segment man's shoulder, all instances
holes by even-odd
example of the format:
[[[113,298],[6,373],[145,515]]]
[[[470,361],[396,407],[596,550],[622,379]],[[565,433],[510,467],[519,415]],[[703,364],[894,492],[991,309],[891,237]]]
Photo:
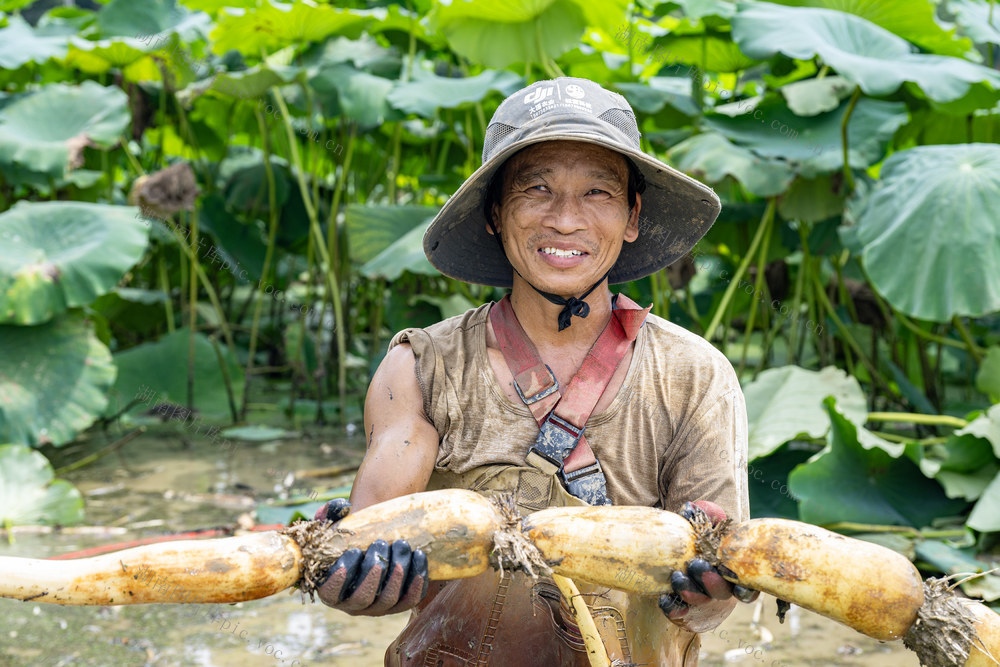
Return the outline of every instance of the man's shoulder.
[[[645,355],[664,358],[663,370],[669,373],[677,373],[690,374],[692,371],[709,379],[715,384],[721,380],[728,387],[739,387],[739,382],[732,364],[724,354],[703,337],[663,318],[650,313],[645,321],[646,336]]]
[[[458,335],[462,335],[485,324],[490,306],[492,302],[468,310],[463,313],[448,318],[423,328],[408,328],[397,333],[393,338],[390,344],[390,349],[401,343],[411,343],[414,337],[422,334],[431,339],[446,339]]]
[[[647,329],[648,343],[653,349],[669,348],[672,353],[679,353],[701,357],[715,361],[723,361],[730,365],[728,359],[714,346],[703,337],[651,312],[646,318],[644,327]]]

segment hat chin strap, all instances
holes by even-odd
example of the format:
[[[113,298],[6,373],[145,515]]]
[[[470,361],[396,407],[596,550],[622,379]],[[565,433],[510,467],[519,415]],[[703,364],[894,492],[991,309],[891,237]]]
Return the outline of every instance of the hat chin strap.
[[[600,285],[604,282],[610,273],[611,268],[596,282],[579,297],[569,297],[568,299],[552,293],[544,291],[536,287],[521,274],[517,270],[511,262],[512,270],[527,283],[532,289],[552,303],[563,307],[558,316],[558,332],[571,327],[573,315],[584,319],[590,314],[590,306],[584,299]],[[499,233],[492,220],[488,218],[487,221],[500,248],[506,258],[506,253]]]

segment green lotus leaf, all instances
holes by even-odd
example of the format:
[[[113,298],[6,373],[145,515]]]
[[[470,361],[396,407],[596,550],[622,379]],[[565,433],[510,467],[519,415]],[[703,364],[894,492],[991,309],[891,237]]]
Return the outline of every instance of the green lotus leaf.
[[[116,370],[109,351],[93,334],[93,328],[79,311],[74,311],[45,324],[31,327],[0,325],[0,419],[0,441],[24,443],[34,446],[49,444],[60,446],[72,440],[80,432],[89,427],[107,406],[107,393],[115,379]]]
[[[832,178],[828,176],[822,176],[814,179],[797,178],[792,185],[779,199],[778,210],[782,217],[787,220],[798,220],[809,223],[821,222],[841,213],[844,206],[844,198],[842,193],[838,193]],[[816,251],[816,247],[810,242],[810,246]]]
[[[245,9],[249,9],[254,7],[258,4],[257,0],[180,0],[180,4],[192,10],[201,11],[213,16],[217,16],[223,10],[228,8]]]
[[[1000,346],[993,345],[989,348],[985,357],[982,362],[976,377],[976,388],[980,391],[989,396],[994,403],[1000,403]]]
[[[678,169],[714,184],[730,176],[737,180],[753,194],[764,197],[780,194],[788,188],[795,175],[791,166],[786,163],[761,157],[746,149],[732,143],[720,134],[709,132],[691,137],[674,146],[669,152],[670,159]]]
[[[447,43],[442,34],[430,30],[428,26],[429,22],[424,18],[429,11],[429,7],[425,9],[419,9],[417,13],[408,11],[404,6],[392,4],[385,8],[374,8],[370,10],[355,10],[359,14],[374,13],[378,12],[377,21],[367,28],[367,32],[371,35],[392,31],[398,31],[415,37],[415,39],[427,43],[432,49],[443,51],[447,49]]]
[[[77,524],[83,520],[83,500],[80,492],[67,481],[54,479],[53,468],[42,454],[22,445],[8,444],[0,446],[0,525],[58,525],[65,526]]]
[[[122,399],[123,406],[135,400],[139,401],[128,411],[132,414],[148,411],[163,403],[186,405],[190,334],[187,328],[179,328],[154,342],[145,343],[115,354],[115,362],[118,367],[118,376],[114,389]],[[225,376],[220,368],[220,353],[225,363],[236,406],[241,402],[244,383],[244,371],[235,358],[220,343],[218,354],[211,340],[200,332],[195,334],[194,364],[195,384],[194,407],[201,416],[211,419],[227,419],[231,414]]]
[[[748,485],[748,492],[752,518],[769,517],[777,517],[798,520],[798,502],[787,487],[788,476],[795,467],[806,462],[813,455],[813,450],[803,447],[802,443],[794,441],[780,447],[768,456],[757,458],[747,465]]]
[[[926,478],[908,457],[896,458],[880,447],[866,448],[858,441],[857,427],[837,410],[835,398],[829,397],[823,400],[831,425],[828,437],[829,448],[793,470],[789,477],[789,488],[800,500],[800,520],[820,525],[841,522],[892,525],[905,525],[921,528],[930,525],[936,517],[956,515],[967,505],[965,501],[948,499],[939,485],[933,480]]]
[[[102,37],[132,37],[142,35],[150,36],[168,32],[177,33],[184,41],[202,38],[210,26],[211,20],[207,14],[190,10],[178,4],[177,0],[145,0],[138,2],[131,0],[111,0],[97,13],[97,24]]]
[[[141,47],[142,43],[137,40],[128,39],[124,40],[103,40],[99,42],[92,42],[80,39],[74,39],[65,60],[67,66],[91,74],[102,74],[112,69],[122,69],[146,57],[146,53]]]
[[[788,108],[798,116],[813,116],[836,109],[840,106],[842,100],[850,96],[853,92],[856,86],[842,77],[838,76],[829,76],[822,79],[813,78],[784,85],[780,90],[786,101]]]
[[[11,13],[32,4],[36,0],[0,0],[0,12]]]
[[[684,15],[689,18],[694,19],[701,19],[710,16],[716,16],[724,18],[730,18],[735,13],[736,9],[735,4],[730,0],[673,0],[673,4],[679,5]]]
[[[919,560],[928,563],[938,570],[948,575],[960,575],[952,578],[965,581],[960,588],[972,598],[980,598],[991,602],[1000,598],[1000,575],[987,573],[981,577],[972,578],[966,575],[986,571],[990,566],[975,557],[976,548],[959,549],[944,541],[932,539],[920,539],[915,544],[916,555]]]
[[[227,207],[236,211],[253,212],[267,211],[270,205],[267,174],[262,155],[255,152],[251,152],[232,156],[222,161],[219,167],[218,182]],[[283,207],[287,202],[291,188],[287,161],[273,154],[270,159],[272,176],[274,182],[275,202],[276,207]]]
[[[440,77],[419,67],[414,72],[414,76],[412,81],[398,85],[389,92],[386,98],[388,103],[400,110],[430,118],[435,117],[438,108],[452,109],[464,104],[482,101],[491,91],[498,91],[506,96],[520,89],[523,84],[523,79],[515,73],[504,70],[487,70],[473,77],[461,78]]]
[[[996,19],[996,10],[992,3],[979,0],[947,0],[946,5],[948,10],[955,14],[955,20],[962,30],[966,34],[977,44],[1000,44],[1000,23]],[[991,14],[993,18],[991,23]]]
[[[758,155],[770,158],[781,158],[795,164],[795,170],[806,178],[842,170],[843,163],[841,131],[843,119],[849,104],[846,100],[835,110],[807,118],[795,115],[777,96],[770,96],[761,101],[752,112],[748,110],[737,117],[708,112],[704,118],[705,125]],[[862,98],[857,102],[848,125],[848,160],[851,167],[861,170],[877,162],[883,157],[894,134],[907,120],[906,107],[902,102],[890,102]],[[725,105],[731,107],[740,103]]]
[[[825,436],[830,427],[830,421],[822,402],[828,395],[836,397],[843,410],[853,422],[862,423],[867,416],[866,398],[856,379],[837,368],[828,367],[819,372],[807,370],[796,366],[785,366],[765,370],[758,375],[757,379],[743,387],[747,408],[749,431],[748,459],[752,461],[770,454],[783,444],[798,437],[819,438]]]
[[[584,9],[574,0],[513,0],[503,3],[497,3],[490,0],[469,0],[458,2],[437,2],[428,18],[431,26],[444,34],[453,51],[476,64],[501,69],[516,63],[541,62],[557,58],[577,45],[588,23]],[[611,23],[592,22],[593,25],[610,25],[625,18],[623,10]],[[591,6],[612,3],[586,3]]]
[[[906,40],[924,47],[931,52],[962,57],[970,50],[971,45],[968,40],[956,38],[954,28],[946,30],[937,21],[935,15],[937,3],[926,0],[825,0],[775,0],[776,4],[800,7],[810,7],[834,10],[855,15],[879,26]]]
[[[414,229],[420,227],[437,213],[437,207],[417,206],[366,206],[352,203],[346,207],[344,223],[348,232],[350,258],[354,261],[363,264],[370,261],[399,239]]]
[[[700,110],[691,96],[692,84],[690,77],[652,77],[644,83],[619,83],[615,86],[626,98],[636,111],[649,114],[659,113],[667,104],[689,117],[699,116]]]
[[[856,84],[867,94],[879,96],[892,94],[906,82],[914,82],[928,98],[938,102],[957,100],[968,94],[972,86],[990,87],[992,100],[1000,99],[1000,73],[959,58],[916,53],[907,41],[872,23],[854,15],[826,9],[787,7],[764,2],[740,2],[738,13],[732,18],[733,38],[747,56],[764,60],[780,52],[788,57],[806,60],[818,56],[843,77]]]
[[[893,154],[883,165],[876,187],[849,203],[849,212],[856,225],[855,237],[862,247],[861,255],[873,285],[895,308],[911,316],[942,323],[957,315],[979,316],[1000,310],[1000,229],[995,222],[1000,218],[1000,146],[989,144],[958,144],[943,146],[921,146]]]
[[[148,244],[147,230],[141,221],[135,219],[135,208],[73,202],[21,202],[0,215],[0,323],[35,324],[47,321],[70,307],[85,305],[114,288],[124,275],[142,256]]]
[[[392,80],[357,70],[346,64],[337,64],[322,68],[318,74],[309,81],[312,86],[319,95],[324,108],[330,110],[339,109],[342,114],[357,121],[364,128],[372,128],[382,124],[394,114],[402,116],[400,112],[390,109],[387,100],[388,93],[398,84]]]
[[[206,80],[198,82],[195,88],[226,96],[253,100],[263,113],[267,106],[272,104],[270,100],[263,98],[272,86],[281,86],[293,81],[303,71],[299,68],[293,67],[280,67],[259,66],[240,72],[230,72],[220,73]],[[269,120],[275,116],[264,116]]]
[[[117,87],[105,87],[91,81],[85,81],[78,86],[59,84],[49,84],[36,93],[17,100],[0,110],[0,166],[17,167],[56,178],[62,178],[70,168],[80,161],[84,146],[108,148],[116,143],[130,122],[127,95]]]
[[[970,501],[979,498],[989,485],[1000,469],[996,464],[991,444],[985,439],[968,434],[966,435],[952,435],[945,443],[924,447],[915,443],[907,446],[906,454],[919,465],[921,471],[925,476],[936,479],[942,486],[948,498],[963,498]]]
[[[303,65],[320,68],[339,63],[349,63],[359,70],[391,78],[398,75],[402,61],[396,49],[383,47],[369,34],[365,33],[358,39],[354,40],[339,36],[328,40],[319,48],[311,50],[301,59]],[[417,74],[419,70],[415,70],[413,74]]]
[[[967,521],[967,527],[983,532],[1000,532],[1000,474],[998,474],[981,494]]]
[[[361,274],[369,278],[383,278],[390,281],[399,278],[405,270],[413,273],[425,275],[439,275],[437,269],[433,267],[427,259],[423,249],[423,237],[431,220],[427,220],[426,224],[421,224],[408,232],[360,268]]]
[[[334,8],[328,5],[299,2],[287,4],[264,0],[254,9],[233,9],[222,13],[211,34],[213,52],[221,55],[232,49],[246,55],[259,56],[262,51],[269,52],[303,42],[320,42],[331,35],[350,31],[356,33],[376,21],[375,17],[350,10]]]
[[[33,28],[18,15],[8,17],[7,27],[0,28],[0,70],[5,69],[14,70],[29,62],[44,63],[52,58],[60,59],[66,56],[70,41],[76,30],[71,27],[59,25],[46,28]]]
[[[994,405],[963,428],[955,431],[955,435],[959,436],[964,435],[973,435],[977,437],[982,438],[990,442],[993,448],[995,456],[1000,460],[1000,405]]]
[[[695,35],[660,37],[655,46],[642,56],[651,59],[652,64],[668,68],[661,75],[670,74],[671,68],[684,66],[674,64],[678,62],[697,66],[702,70],[714,72],[734,72],[747,69],[759,62],[749,57],[740,50],[739,46],[729,39],[717,36]]]

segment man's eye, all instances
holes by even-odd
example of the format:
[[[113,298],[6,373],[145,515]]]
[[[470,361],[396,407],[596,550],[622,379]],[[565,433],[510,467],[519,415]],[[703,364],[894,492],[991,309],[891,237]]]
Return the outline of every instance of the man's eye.
[[[527,189],[532,190],[538,189],[541,191],[548,191],[548,189],[546,185],[540,184],[538,185],[531,186]]]
[[[596,188],[589,190],[588,194],[608,194],[606,191]]]

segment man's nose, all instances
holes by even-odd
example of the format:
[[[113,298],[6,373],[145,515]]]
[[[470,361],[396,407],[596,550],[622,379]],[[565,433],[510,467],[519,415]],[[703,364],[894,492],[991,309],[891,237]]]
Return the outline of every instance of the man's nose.
[[[580,198],[563,194],[555,196],[543,221],[546,226],[562,234],[570,234],[586,227],[583,211],[583,204]]]

